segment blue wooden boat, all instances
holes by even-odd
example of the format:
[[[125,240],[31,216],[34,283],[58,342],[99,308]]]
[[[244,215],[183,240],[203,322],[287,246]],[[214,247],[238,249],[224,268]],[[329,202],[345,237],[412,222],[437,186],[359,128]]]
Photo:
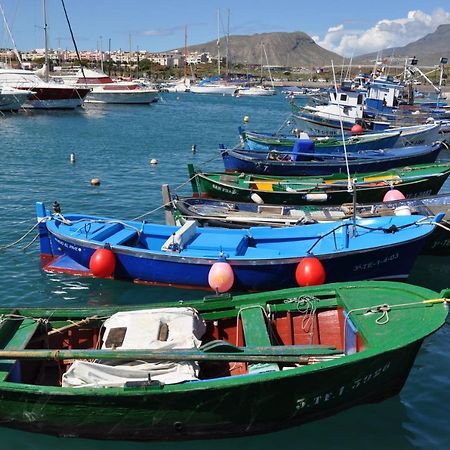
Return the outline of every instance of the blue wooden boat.
[[[406,215],[411,214],[432,217],[439,213],[446,213],[440,224],[435,229],[423,250],[421,254],[442,255],[450,255],[450,192],[438,195],[383,202],[360,204],[347,203],[339,205],[305,205],[301,206],[287,205],[262,204],[198,197],[173,197],[171,209],[174,223],[181,226],[188,220],[196,220],[200,225],[230,228],[244,228],[258,226],[266,226],[279,227],[308,225],[320,222],[329,222],[351,218],[355,214],[360,218],[394,215]]]
[[[385,131],[375,132],[367,132],[345,137],[346,148],[348,152],[373,149],[431,144],[439,140],[443,140],[441,131],[445,128],[444,121],[415,125],[386,128]],[[240,138],[242,146],[251,150],[256,150],[275,149],[287,151],[293,148],[296,138],[295,134],[268,133],[251,131],[239,127]],[[308,133],[308,136],[313,140],[317,150],[329,152],[334,150],[338,152],[343,152],[342,135],[317,135]],[[400,136],[395,137],[398,132]]]
[[[208,278],[212,265],[222,258],[230,265],[234,276],[233,290],[265,290],[296,285],[296,272],[298,264],[304,257],[313,255],[321,261],[326,275],[326,282],[387,278],[391,279],[407,277],[419,252],[435,226],[423,216],[384,217],[298,227],[282,228],[258,227],[246,229],[199,228],[196,221],[189,221],[181,227],[170,226],[87,215],[49,213],[42,202],[36,204],[40,236],[41,258],[46,271],[90,275],[89,269],[94,252],[105,247],[112,252],[115,260],[115,269],[110,273],[112,277],[136,282],[199,288],[208,288]],[[434,220],[439,221],[442,216],[437,216]]]
[[[278,150],[286,152],[291,151],[294,146],[297,137],[292,134],[271,133],[250,131],[239,127],[239,133],[242,146],[251,150]],[[345,145],[347,152],[353,152],[399,146],[398,142],[401,135],[401,130],[389,130],[385,132],[362,134],[345,137]],[[329,153],[333,152],[340,153],[344,153],[344,146],[341,138],[334,136],[328,136],[324,137],[311,137],[316,150],[320,153],[324,152]]]
[[[435,162],[441,149],[446,148],[446,143],[438,142],[432,145],[415,146],[399,148],[392,148],[349,153],[346,160],[345,155],[333,153],[318,153],[313,149],[306,152],[302,151],[303,140],[298,139],[293,150],[287,153],[274,150],[267,152],[266,150],[256,151],[241,149],[226,149],[221,152],[226,172],[240,172],[279,176],[314,175],[326,175],[346,173],[348,169],[351,174],[369,172],[380,172],[398,167]]]

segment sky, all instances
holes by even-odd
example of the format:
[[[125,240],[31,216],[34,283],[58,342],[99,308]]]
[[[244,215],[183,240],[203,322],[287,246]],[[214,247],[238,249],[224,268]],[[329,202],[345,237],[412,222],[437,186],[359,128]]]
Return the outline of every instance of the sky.
[[[266,32],[285,32],[302,31],[308,34],[322,47],[348,57],[375,51],[394,46],[403,46],[432,32],[441,24],[450,23],[450,2],[446,0],[378,0],[372,3],[341,0],[239,0],[46,0],[49,47],[57,49],[74,49],[62,5],[64,1],[79,50],[108,50],[110,41],[112,50],[147,50],[153,52],[164,51],[184,46],[185,27],[187,27],[188,45],[200,44],[218,39],[217,11],[220,11],[219,33],[223,38],[229,30],[230,35],[248,35]],[[42,0],[0,0],[17,47],[23,51],[44,47],[42,9]],[[11,40],[2,22],[0,37],[0,47],[12,47]]]

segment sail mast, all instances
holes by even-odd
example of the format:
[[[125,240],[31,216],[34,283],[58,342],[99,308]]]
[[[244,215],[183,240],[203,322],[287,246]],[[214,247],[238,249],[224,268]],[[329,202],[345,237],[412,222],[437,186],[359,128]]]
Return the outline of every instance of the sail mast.
[[[42,3],[43,12],[44,32],[44,65],[44,79],[47,83],[49,80],[49,68],[48,47],[48,31],[46,7],[46,0],[43,0]]]
[[[220,60],[220,11],[218,8],[217,13],[217,50],[218,70],[218,74],[220,78],[221,67]]]
[[[186,85],[187,73],[187,25],[185,25],[185,31],[184,50],[184,82]]]

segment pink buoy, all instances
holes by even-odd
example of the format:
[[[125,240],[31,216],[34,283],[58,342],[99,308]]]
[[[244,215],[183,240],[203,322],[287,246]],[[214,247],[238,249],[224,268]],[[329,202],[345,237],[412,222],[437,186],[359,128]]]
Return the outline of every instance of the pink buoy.
[[[90,259],[89,266],[92,273],[95,277],[108,278],[112,276],[115,269],[116,261],[114,253],[110,249],[104,248],[98,248],[92,255]]]
[[[297,266],[295,274],[296,281],[299,286],[311,286],[320,285],[325,282],[326,274],[323,265],[319,259],[315,257],[306,257],[301,260]]]
[[[208,282],[210,287],[215,291],[219,293],[223,293],[228,291],[232,288],[234,281],[234,274],[231,265],[222,258],[216,262],[212,265],[208,275]]]
[[[397,200],[401,200],[405,199],[405,197],[401,191],[394,189],[387,191],[383,198],[383,202],[393,201]]]
[[[359,124],[356,124],[352,126],[351,131],[352,134],[362,134],[364,131],[363,127]]]

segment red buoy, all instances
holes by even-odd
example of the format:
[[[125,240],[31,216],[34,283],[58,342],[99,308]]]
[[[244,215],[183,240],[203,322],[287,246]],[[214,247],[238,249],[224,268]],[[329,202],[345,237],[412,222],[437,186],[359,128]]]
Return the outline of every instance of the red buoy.
[[[95,277],[106,278],[111,277],[114,272],[116,262],[114,253],[110,249],[104,248],[98,248],[92,255],[89,263],[89,267],[92,273]]]
[[[321,262],[318,258],[314,257],[306,257],[301,260],[297,266],[295,274],[296,281],[299,286],[309,286],[320,285],[324,283],[326,275],[325,270]]]
[[[352,126],[351,131],[352,134],[360,134],[364,132],[364,131],[363,127],[359,124],[356,124]]]
[[[405,198],[404,194],[400,191],[395,189],[391,189],[384,195],[383,202],[401,200],[405,199]]]
[[[215,291],[219,293],[223,293],[228,291],[232,288],[234,281],[234,275],[233,270],[230,264],[223,259],[216,262],[212,265],[208,275],[208,282],[211,288]]]

